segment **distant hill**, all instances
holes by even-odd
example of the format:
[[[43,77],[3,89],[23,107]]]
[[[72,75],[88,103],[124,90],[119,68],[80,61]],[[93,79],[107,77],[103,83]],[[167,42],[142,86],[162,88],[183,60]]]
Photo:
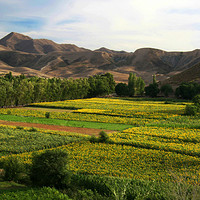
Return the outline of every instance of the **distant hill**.
[[[53,51],[60,51],[79,52],[84,51],[84,49],[71,44],[58,44],[50,40],[44,39],[33,39],[29,37],[18,33],[12,32],[0,40],[0,45],[2,45],[9,48],[10,49],[16,51],[21,51],[29,53],[46,54]]]
[[[157,74],[157,80],[162,81],[174,75],[190,68],[199,63],[200,63],[200,50],[198,49],[188,52],[167,52],[162,50],[150,48],[142,48],[130,53],[128,52],[111,50],[103,47],[94,51],[78,47],[73,44],[58,44],[50,40],[44,39],[33,39],[28,36],[12,32],[0,40],[0,73],[5,73],[11,71],[15,73],[23,73],[30,76],[35,75],[46,77],[70,77],[74,78],[87,77],[95,74],[99,74],[109,72],[113,74],[116,81],[128,82],[127,81],[130,71],[140,76],[148,83],[152,81],[152,74]]]
[[[194,81],[200,83],[200,63],[199,63],[195,65],[194,66],[189,68],[190,69],[184,70],[184,71],[173,76],[168,79],[165,80],[161,83],[163,84],[168,83],[174,85],[179,85],[183,82],[187,82]]]

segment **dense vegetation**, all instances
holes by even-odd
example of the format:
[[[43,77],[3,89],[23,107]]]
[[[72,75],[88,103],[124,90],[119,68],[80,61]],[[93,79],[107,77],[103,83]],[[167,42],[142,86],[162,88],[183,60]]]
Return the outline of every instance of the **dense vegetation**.
[[[171,183],[172,179],[170,175],[171,170],[178,177],[182,176],[186,173],[191,174],[186,180],[193,183],[198,179],[198,171],[200,151],[199,146],[199,129],[200,120],[198,116],[188,116],[184,115],[186,105],[191,105],[191,103],[184,101],[165,99],[117,98],[93,98],[91,99],[83,99],[52,102],[35,103],[33,107],[24,109],[14,108],[0,109],[0,112],[5,116],[19,115],[14,117],[20,117],[26,119],[30,117],[37,119],[39,116],[42,123],[42,119],[48,120],[54,123],[53,118],[56,120],[62,119],[69,120],[75,120],[80,123],[94,123],[98,122],[98,128],[108,123],[118,123],[124,125],[131,125],[132,127],[124,127],[124,130],[109,134],[109,140],[106,135],[101,134],[100,138],[96,140],[91,140],[89,136],[82,137],[67,133],[37,130],[31,129],[22,129],[19,127],[11,129],[3,126],[1,129],[1,141],[4,142],[1,146],[1,161],[8,158],[11,153],[14,157],[18,157],[22,162],[30,166],[32,162],[32,152],[42,152],[46,149],[59,147],[68,151],[69,157],[68,169],[75,174],[77,173],[94,175],[130,178],[143,181],[152,180]],[[50,118],[46,118],[44,108],[45,106],[50,112]],[[70,107],[74,109],[68,112]],[[50,111],[53,106],[53,112]]]
[[[189,99],[193,99],[196,95],[200,94],[200,84],[199,84],[195,82],[185,82],[187,83],[182,83],[176,90],[175,94],[178,98]]]
[[[138,96],[144,96],[142,95],[148,96],[152,98],[156,97],[159,95],[163,95],[166,97],[170,96],[168,95],[173,95],[177,97],[178,98],[192,100],[196,95],[200,94],[200,84],[196,82],[184,82],[179,85],[174,92],[173,89],[171,85],[169,84],[164,84],[159,87],[159,85],[156,79],[156,75],[153,75],[153,82],[146,86],[144,81],[141,77],[137,77],[136,74],[130,73],[129,76],[128,81],[128,85],[125,83],[118,83],[115,88],[115,91],[118,96],[131,96],[129,97]]]
[[[75,119],[79,122],[92,122],[97,121],[103,124],[109,122],[117,122],[123,124],[132,124],[133,127],[106,135],[101,133],[99,139],[92,140],[90,136],[82,136],[77,134],[18,127],[10,127],[2,126],[0,131],[1,135],[0,141],[4,142],[1,146],[0,152],[2,153],[0,166],[8,167],[20,175],[9,173],[14,180],[21,182],[30,183],[30,178],[22,174],[31,174],[32,159],[37,155],[41,155],[46,149],[53,150],[62,149],[68,152],[67,162],[67,178],[60,187],[60,191],[49,188],[24,188],[11,191],[5,189],[4,194],[0,193],[0,197],[10,199],[18,198],[23,199],[32,199],[31,195],[45,199],[47,196],[41,192],[46,191],[49,195],[48,199],[75,199],[79,200],[88,199],[95,199],[99,200],[108,199],[159,199],[171,200],[179,198],[181,194],[186,199],[197,199],[200,191],[198,184],[199,175],[198,175],[200,151],[199,146],[200,138],[199,136],[200,120],[198,116],[188,116],[184,115],[185,105],[192,105],[186,101],[175,100],[166,102],[166,99],[116,98],[111,99],[107,98],[94,98],[90,99],[83,99],[52,102],[34,103],[34,110],[32,107],[24,109],[15,108],[1,109],[5,116],[20,115],[21,117],[28,116],[48,120],[63,118],[64,119]],[[50,111],[50,118],[45,117],[44,107]],[[72,112],[59,112],[64,110],[68,111],[69,107],[73,107]],[[42,164],[39,156],[35,166]],[[24,170],[20,163],[26,166]],[[52,106],[54,111],[51,113]]]
[[[120,91],[122,96],[130,96],[143,95],[145,91],[148,96],[155,97],[160,90],[167,97],[172,91],[170,85],[159,88],[154,75],[153,83],[145,88],[142,79],[133,74],[129,75],[128,85],[119,83],[116,87],[111,74],[107,74],[76,80],[59,79],[27,78],[23,76],[15,77],[8,73],[5,77],[0,78],[2,93],[0,97],[1,106],[23,105],[28,103],[35,102],[24,108],[0,108],[0,116],[1,120],[28,122],[105,129],[118,131],[111,133],[100,132],[98,138],[80,134],[21,127],[0,126],[0,190],[12,180],[29,186],[14,186],[13,190],[8,190],[8,186],[0,192],[0,199],[65,199],[82,200],[89,199],[104,200],[121,199],[152,200],[199,199],[200,191],[199,185],[200,141],[200,96],[193,97],[193,102],[166,98],[132,98],[128,97],[118,98],[84,98],[108,94],[114,90]],[[194,95],[198,94],[198,89],[195,89]],[[195,84],[193,88],[198,88],[198,84]],[[188,90],[183,87],[182,92]],[[57,99],[62,101],[51,102]],[[181,92],[178,97],[183,97]]]
[[[4,75],[4,77],[0,77],[0,107],[7,106],[13,106],[24,105],[29,104],[34,102],[53,101],[82,98],[99,96],[100,95],[104,95],[109,94],[113,92],[115,88],[115,84],[112,74],[108,73],[101,75],[96,75],[92,77],[86,78],[82,78],[74,80],[72,79],[65,79],[55,78],[49,79],[34,77],[28,78],[23,75],[13,77],[11,73]]]
[[[135,73],[130,73],[129,76],[128,81],[128,85],[124,83],[118,83],[115,88],[115,91],[117,95],[122,96],[128,96],[132,97],[138,95],[142,96],[144,93],[145,84],[144,80],[140,77],[137,77]]]

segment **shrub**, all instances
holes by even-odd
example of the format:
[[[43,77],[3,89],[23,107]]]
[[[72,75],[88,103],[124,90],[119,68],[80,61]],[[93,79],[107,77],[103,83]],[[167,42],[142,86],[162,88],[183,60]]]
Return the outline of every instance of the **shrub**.
[[[173,92],[172,86],[169,84],[164,84],[166,85],[162,85],[161,88],[161,93],[162,93],[166,96],[164,97],[168,97],[170,93],[171,95]]]
[[[177,88],[176,89],[175,94],[177,98],[189,99],[193,99],[196,95],[200,93],[200,84],[193,82],[187,82],[189,83],[185,82],[187,83],[183,83]]]
[[[192,99],[194,100],[192,100],[195,105],[200,108],[200,94],[198,95],[197,95]]]
[[[35,132],[38,131],[37,128],[32,127],[28,130],[31,132]]]
[[[7,110],[7,114],[10,115],[11,115],[11,111],[9,110]]]
[[[105,143],[109,142],[109,138],[108,134],[103,131],[102,130],[99,134],[99,142],[104,143]]]
[[[46,118],[50,118],[50,112],[46,112],[45,115]]]
[[[98,142],[98,138],[97,138],[93,135],[92,135],[89,140],[92,144],[93,143]]]
[[[33,188],[25,187],[27,188],[17,189],[12,189],[0,191],[0,199],[3,200],[73,200],[67,196],[69,195],[64,194],[58,190],[54,188],[47,187],[39,188]]]
[[[199,108],[195,105],[186,105],[185,112],[186,115],[194,115],[192,116],[197,115],[198,109]]]
[[[21,130],[25,128],[21,126],[16,126],[16,130],[17,129]]]
[[[32,181],[34,185],[43,186],[53,186],[57,188],[61,188],[66,185],[69,184],[70,180],[70,174],[67,169],[68,157],[68,156],[67,152],[61,149],[55,149],[53,150],[47,150],[43,153],[41,154],[37,154],[33,155],[31,174],[30,176]]]
[[[100,195],[102,195],[108,197],[112,195],[112,192],[109,188],[107,184],[105,179],[102,177],[98,176],[94,176],[79,174],[72,176],[72,182],[74,187],[79,188],[86,190],[91,190],[96,193],[96,192]]]
[[[4,161],[3,165],[4,171],[5,169],[4,179],[8,181],[14,181],[18,182],[20,178],[20,174],[25,172],[25,167],[19,159],[20,158],[14,157],[10,157],[8,158]]]
[[[157,97],[157,96],[160,91],[159,86],[158,88],[158,84],[149,84],[149,86],[145,87],[145,95],[148,96],[149,96],[153,98],[153,97]]]
[[[128,84],[122,83],[118,83],[115,88],[115,91],[118,96],[128,96],[129,94],[129,89],[127,85]]]

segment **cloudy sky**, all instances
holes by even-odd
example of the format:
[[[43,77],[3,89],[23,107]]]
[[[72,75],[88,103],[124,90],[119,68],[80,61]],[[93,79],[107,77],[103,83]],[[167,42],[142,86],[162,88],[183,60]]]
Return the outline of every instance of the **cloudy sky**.
[[[116,50],[124,50],[132,52],[139,48],[148,47],[157,48],[169,51],[188,51],[200,48],[200,0],[0,0],[0,38],[11,32],[17,32],[28,35],[33,38],[44,38],[53,40],[58,43],[72,43],[82,47],[88,48],[93,50],[101,47],[105,47]]]

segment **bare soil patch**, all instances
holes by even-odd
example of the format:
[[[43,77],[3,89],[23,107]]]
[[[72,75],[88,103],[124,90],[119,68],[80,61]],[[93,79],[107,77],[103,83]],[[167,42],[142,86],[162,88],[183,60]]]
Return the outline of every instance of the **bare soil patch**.
[[[33,123],[17,122],[6,121],[0,120],[0,124],[6,125],[17,126],[28,127],[32,127],[46,129],[50,130],[63,131],[77,133],[89,135],[98,135],[100,131],[104,131],[108,133],[114,132],[110,130],[101,129],[85,128],[75,127],[71,127],[55,125],[51,125],[41,124]]]

